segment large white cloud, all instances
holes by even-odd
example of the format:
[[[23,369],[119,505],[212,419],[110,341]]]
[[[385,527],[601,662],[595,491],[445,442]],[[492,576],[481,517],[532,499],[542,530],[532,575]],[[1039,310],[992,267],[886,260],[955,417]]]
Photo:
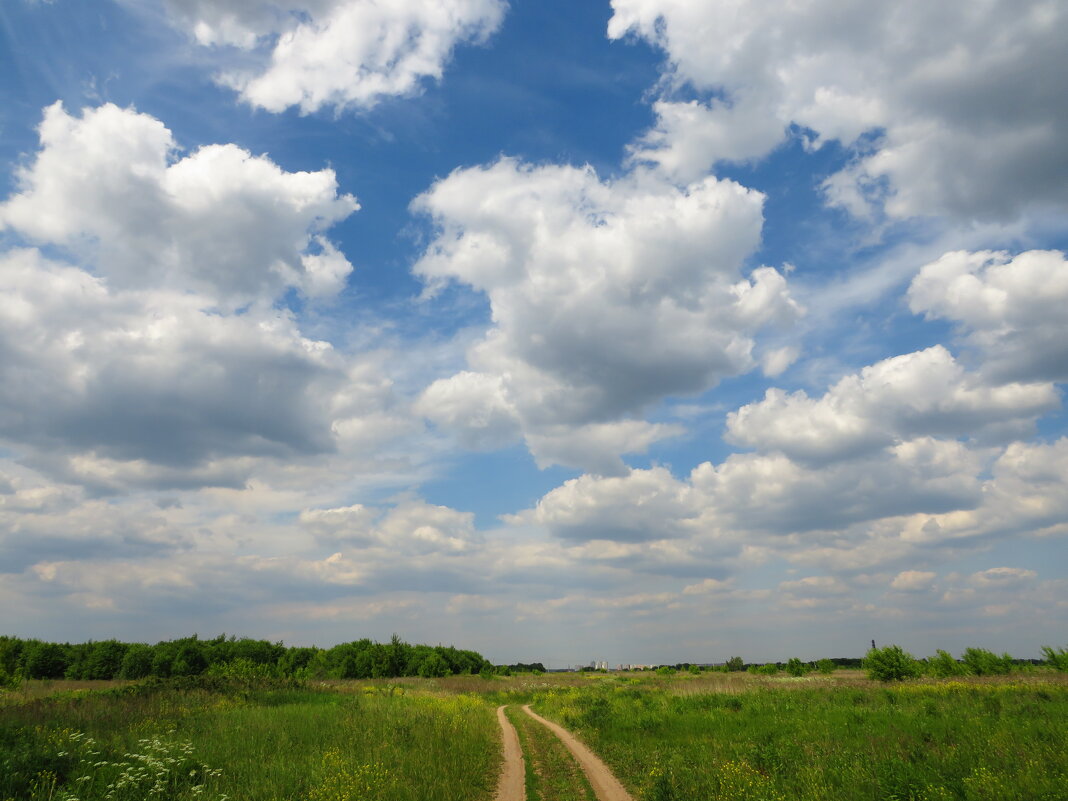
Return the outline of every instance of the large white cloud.
[[[204,147],[180,158],[172,134],[154,117],[108,104],[70,116],[59,103],[45,109],[40,150],[18,173],[16,191],[0,205],[0,226],[47,249],[11,247],[0,256],[0,436],[22,460],[55,479],[114,493],[138,487],[244,487],[255,472],[282,459],[302,461],[340,452],[350,456],[347,470],[373,462],[384,443],[411,430],[375,354],[353,356],[336,351],[330,343],[305,336],[296,315],[274,305],[283,292],[295,288],[309,298],[335,293],[343,287],[352,266],[324,235],[327,228],[359,208],[352,196],[339,194],[333,171],[290,173],[231,144]]]
[[[311,296],[334,294],[343,287],[352,267],[323,234],[325,230],[359,208],[352,195],[339,195],[333,170],[287,173],[264,156],[254,156],[233,144],[207,146],[179,159],[172,134],[158,119],[110,104],[84,110],[79,118],[68,114],[59,102],[47,108],[39,129],[40,149],[32,163],[18,171],[18,191],[0,206],[0,224],[33,241],[64,246],[108,279],[111,288],[145,287],[193,290],[232,307],[292,286]]]
[[[984,370],[1002,380],[1031,380],[1068,381],[1068,339],[1065,335],[1065,310],[1068,306],[1068,264],[1063,253],[1055,251],[1029,251],[1013,256],[1003,252],[957,252],[946,254],[924,267],[911,283],[908,293],[910,309],[931,319],[948,319],[958,324],[965,342],[978,350],[983,359]]]
[[[166,0],[176,24],[190,31],[201,45],[231,45],[258,53],[254,67],[228,69],[220,75],[221,82],[237,90],[245,102],[277,113],[295,105],[305,114],[327,106],[369,108],[385,97],[412,94],[425,79],[439,79],[455,45],[482,42],[500,25],[507,5],[503,0],[314,0]]]
[[[1060,406],[1060,397],[1051,383],[990,384],[978,374],[968,373],[943,346],[934,347],[884,360],[843,378],[818,399],[810,398],[803,390],[792,393],[770,388],[762,401],[746,405],[727,416],[728,437],[737,444],[782,452],[793,459],[815,462],[846,458],[920,436],[967,436],[981,440],[1012,438],[1032,432],[1035,418]]]
[[[1068,198],[1068,123],[1059,94],[1068,59],[1063,43],[1068,27],[1068,8],[1045,0],[948,0],[936,3],[919,0],[877,5],[859,0],[750,1],[613,0],[608,36],[640,35],[666,50],[674,79],[719,94],[706,105],[666,101],[658,106],[659,126],[636,148],[638,157],[656,161],[676,176],[688,180],[717,160],[753,158],[770,150],[792,124],[814,131],[818,141],[837,140],[850,147],[868,133],[876,139],[857,150],[855,161],[826,184],[831,200],[864,214],[871,200],[885,200],[885,210],[892,216],[943,214],[989,219],[1012,218],[1032,204],[1064,205]]]
[[[539,462],[577,464],[599,472],[621,472],[618,453],[644,449],[651,441],[678,431],[633,419],[640,411],[666,396],[702,392],[721,378],[753,369],[755,336],[765,325],[790,322],[799,312],[780,273],[764,266],[743,277],[742,262],[760,241],[762,196],[731,182],[707,178],[681,190],[641,169],[613,182],[601,181],[590,168],[527,165],[503,158],[490,166],[455,171],[415,201],[413,208],[431,215],[439,232],[414,269],[432,288],[445,281],[458,281],[487,294],[495,325],[468,353],[469,370],[431,385],[419,406],[435,423],[458,428],[467,441],[498,440],[520,429]]]
[[[696,516],[698,510],[691,498],[692,493],[685,483],[677,481],[665,468],[658,467],[647,470],[633,470],[627,476],[602,478],[586,475],[566,482],[543,497],[534,509],[522,518],[546,527],[553,534],[564,539],[585,540],[643,541],[675,538],[683,534],[686,522]]]
[[[104,281],[77,268],[51,263],[34,250],[16,250],[0,257],[0,283],[6,302],[0,306],[0,436],[48,454],[76,454],[189,468],[226,456],[277,456],[332,451],[333,398],[345,380],[344,367],[329,345],[302,337],[291,315],[258,307],[238,316],[204,312],[204,297],[165,290],[110,291]]]

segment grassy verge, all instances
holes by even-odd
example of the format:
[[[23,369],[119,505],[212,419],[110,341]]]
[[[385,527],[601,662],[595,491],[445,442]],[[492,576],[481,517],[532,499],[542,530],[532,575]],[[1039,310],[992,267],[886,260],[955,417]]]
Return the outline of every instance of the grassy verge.
[[[151,799],[254,801],[301,798],[310,801],[484,801],[492,796],[499,759],[499,735],[492,708],[472,696],[445,696],[408,692],[359,691],[355,692],[303,689],[226,692],[165,688],[60,695],[0,708],[0,799],[38,800]]]
[[[1068,797],[1068,688],[1055,684],[928,682],[885,688],[795,686],[788,689],[759,686],[746,693],[675,693],[664,687],[622,684],[563,689],[546,693],[534,707],[581,735],[642,801],[678,801],[701,798],[728,798],[734,801],[861,801],[1057,801]]]
[[[525,759],[527,801],[595,801],[595,796],[580,766],[560,740],[543,725],[535,721],[518,708],[510,705],[506,710],[506,714],[517,730]]]

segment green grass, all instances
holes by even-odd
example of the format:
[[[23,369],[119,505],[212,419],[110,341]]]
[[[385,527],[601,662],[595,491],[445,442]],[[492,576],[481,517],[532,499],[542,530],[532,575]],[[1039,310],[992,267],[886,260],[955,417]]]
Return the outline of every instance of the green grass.
[[[495,790],[501,755],[495,705],[527,703],[569,728],[601,756],[641,801],[1068,801],[1068,680],[1045,670],[1018,673],[1006,679],[920,680],[881,686],[857,672],[837,671],[833,677],[775,678],[738,674],[526,677],[344,682],[309,689],[200,686],[116,686],[104,691],[29,682],[16,693],[0,694],[0,801],[63,801],[67,790],[81,801],[102,799],[112,784],[114,801],[166,799],[349,801],[489,801]],[[586,780],[577,783],[575,762],[549,732],[517,710],[509,710],[527,753],[531,801],[588,800]]]
[[[547,692],[535,708],[576,732],[603,758],[638,798],[659,801],[726,798],[736,801],[850,801],[942,801],[949,798],[964,801],[1052,801],[1068,798],[1068,689],[1062,685],[949,683],[927,682],[892,687],[841,687],[797,684],[780,689],[761,685],[746,693],[676,693],[663,686],[621,684]]]
[[[234,694],[162,689],[150,692],[104,693],[43,699],[0,708],[0,799],[61,799],[69,797],[89,801],[110,795],[115,799],[228,799],[232,801],[267,801],[271,799],[306,799],[310,801],[485,801],[493,796],[499,762],[499,734],[493,711],[483,700],[469,695],[444,696],[414,693],[343,693],[331,690],[248,691]]]
[[[542,724],[535,721],[517,707],[511,706],[506,709],[506,714],[517,730],[524,756],[526,775],[527,801],[596,801],[593,791],[580,766],[560,740]]]

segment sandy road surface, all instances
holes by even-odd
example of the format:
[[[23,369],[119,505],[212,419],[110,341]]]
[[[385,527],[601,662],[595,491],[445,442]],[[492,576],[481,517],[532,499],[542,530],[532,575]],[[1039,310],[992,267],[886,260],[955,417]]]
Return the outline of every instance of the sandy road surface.
[[[497,718],[502,729],[504,752],[504,766],[499,782],[495,801],[525,801],[526,797],[525,786],[525,770],[522,751],[516,730],[508,720],[504,711],[506,707],[502,705],[497,708]]]
[[[528,704],[522,708],[530,716],[547,727],[559,738],[575,757],[585,772],[598,801],[633,801],[631,796],[600,759],[582,743],[566,730],[554,723],[543,718],[531,710]],[[503,716],[503,712],[499,709],[498,714]]]

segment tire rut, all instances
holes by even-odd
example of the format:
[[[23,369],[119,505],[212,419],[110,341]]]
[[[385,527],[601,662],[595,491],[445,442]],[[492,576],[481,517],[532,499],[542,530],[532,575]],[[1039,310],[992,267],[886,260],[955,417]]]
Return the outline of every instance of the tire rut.
[[[523,705],[524,712],[546,727],[556,735],[576,758],[586,775],[593,789],[598,801],[633,801],[632,797],[604,763],[586,746],[567,730],[532,711],[529,705]],[[503,706],[498,711],[499,716],[503,717]]]
[[[497,707],[497,717],[502,730],[504,761],[503,769],[499,781],[495,801],[526,801],[525,772],[524,759],[517,732],[504,713],[505,705]]]

